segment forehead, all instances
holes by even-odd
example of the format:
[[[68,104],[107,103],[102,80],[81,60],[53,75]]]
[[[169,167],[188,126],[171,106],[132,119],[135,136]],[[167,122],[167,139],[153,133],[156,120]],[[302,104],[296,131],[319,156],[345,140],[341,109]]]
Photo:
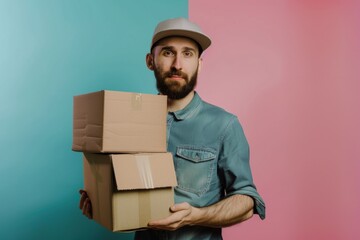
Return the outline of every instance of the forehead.
[[[179,37],[173,36],[175,37],[167,37],[160,40],[158,42],[155,47],[161,46],[162,47],[166,47],[183,48],[192,48],[198,50],[198,48],[197,43],[193,40],[189,38],[183,37]]]

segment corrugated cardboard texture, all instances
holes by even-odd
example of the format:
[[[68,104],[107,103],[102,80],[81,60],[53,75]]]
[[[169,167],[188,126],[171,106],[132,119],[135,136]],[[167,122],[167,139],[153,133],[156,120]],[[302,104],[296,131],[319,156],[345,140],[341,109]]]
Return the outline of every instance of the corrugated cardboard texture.
[[[146,152],[166,152],[166,125],[167,103],[166,96],[123,92],[115,91],[100,91],[74,97],[73,142],[72,150],[79,151],[99,153],[123,153]]]
[[[113,231],[128,231],[146,227],[150,219],[160,219],[169,215],[169,207],[174,204],[174,195],[172,186],[176,186],[176,178],[171,153],[128,154],[104,154],[84,153],[84,187],[91,199],[93,211],[93,219],[110,230]],[[151,175],[152,189],[146,189],[149,185],[142,179],[144,173],[148,179]],[[116,181],[123,187],[117,186]],[[143,164],[147,165],[146,167],[140,166]],[[133,190],[121,190],[123,189],[135,189]],[[145,172],[150,171],[150,173]]]

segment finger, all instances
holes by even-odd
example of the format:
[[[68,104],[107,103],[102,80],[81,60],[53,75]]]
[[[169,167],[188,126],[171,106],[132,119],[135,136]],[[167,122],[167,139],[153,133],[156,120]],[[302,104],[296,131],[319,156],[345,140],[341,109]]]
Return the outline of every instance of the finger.
[[[164,230],[171,230],[169,231],[175,230],[179,227],[181,222],[180,221],[174,222],[157,221],[153,221],[148,223],[148,227],[153,229]]]
[[[170,207],[170,211],[173,212],[175,212],[183,210],[187,210],[191,207],[190,206],[187,202],[182,202],[184,203],[174,204],[174,205]]]
[[[86,210],[87,212],[87,205],[89,200],[88,199],[87,197],[84,201],[82,208],[82,211],[83,215],[87,215]]]
[[[92,219],[92,210],[91,201],[89,201],[91,200],[87,201],[86,208],[86,216],[91,219]]]
[[[81,205],[81,208],[82,214],[85,214],[85,199]]]
[[[172,224],[174,225],[170,225],[162,226],[164,225],[159,226],[155,225],[157,226],[149,226],[147,227],[155,230],[160,230],[173,231],[177,230],[179,228],[179,224]]]
[[[84,205],[85,200],[89,197],[87,196],[86,192],[82,192],[81,195],[80,204],[79,205],[80,209],[82,209]]]
[[[175,213],[163,219],[153,220],[152,220],[147,224],[151,227],[162,226],[166,226],[174,224],[180,222],[182,220],[182,216],[180,214],[176,213]]]
[[[148,224],[148,226],[152,227],[161,226],[165,226],[170,224],[173,223],[173,220],[172,220],[168,218],[164,218],[166,219],[156,220],[151,220]]]

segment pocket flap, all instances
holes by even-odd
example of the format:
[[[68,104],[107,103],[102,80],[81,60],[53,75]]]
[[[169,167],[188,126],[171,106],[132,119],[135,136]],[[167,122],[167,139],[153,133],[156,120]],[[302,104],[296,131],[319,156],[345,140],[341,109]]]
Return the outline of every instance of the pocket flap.
[[[213,149],[207,148],[203,148],[185,147],[177,147],[177,151],[176,153],[178,156],[191,161],[195,162],[199,162],[208,161],[214,159],[216,156],[215,152]]]

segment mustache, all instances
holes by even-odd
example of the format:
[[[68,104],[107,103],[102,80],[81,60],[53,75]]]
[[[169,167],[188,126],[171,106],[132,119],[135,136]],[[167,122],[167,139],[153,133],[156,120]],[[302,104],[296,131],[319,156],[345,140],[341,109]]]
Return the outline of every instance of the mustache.
[[[173,69],[167,72],[166,73],[166,77],[170,77],[174,75],[179,76],[185,79],[187,79],[187,74],[186,74],[179,70]]]

